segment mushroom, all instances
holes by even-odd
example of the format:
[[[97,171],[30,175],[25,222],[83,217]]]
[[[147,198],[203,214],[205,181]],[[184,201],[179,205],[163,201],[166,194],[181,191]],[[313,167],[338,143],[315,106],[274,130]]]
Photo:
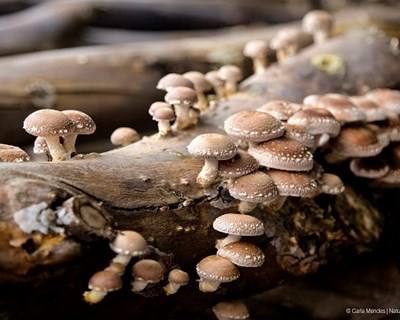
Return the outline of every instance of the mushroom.
[[[316,104],[317,106],[318,99],[322,96],[314,94],[313,95],[309,95],[304,98],[303,101],[303,105],[306,107],[315,107]]]
[[[170,122],[174,120],[175,119],[175,115],[173,109],[169,106],[167,107],[158,108],[154,111],[153,116],[153,120],[157,121],[158,125],[158,133],[160,137],[162,137],[166,136],[171,133],[171,127]]]
[[[116,129],[115,129],[111,135],[110,139],[112,144],[116,146],[120,146],[124,147],[128,145],[136,142],[140,140],[140,136],[138,132],[132,128],[128,127],[121,127]]]
[[[194,139],[193,139],[187,147],[188,152],[193,156],[201,158],[204,158],[204,165],[197,178],[197,182],[204,187],[207,187],[214,182],[218,175],[218,160],[227,160],[233,158],[237,152],[237,147],[229,137],[224,135],[213,133],[199,135]]]
[[[231,159],[227,160],[219,161],[218,169],[218,173],[221,177],[225,178],[230,179],[236,178],[250,173],[257,170],[259,166],[258,162],[250,155],[246,152],[242,150],[238,150],[238,153]]]
[[[149,250],[146,240],[142,236],[142,235],[134,231],[127,230],[123,231],[120,231],[110,245],[111,249],[118,255],[112,261],[127,266],[132,257],[140,257],[147,254]]]
[[[115,273],[121,276],[124,274],[126,266],[122,263],[116,262],[111,262],[109,266],[104,269],[104,271],[110,271]]]
[[[240,275],[240,273],[236,266],[227,259],[216,255],[211,255],[201,260],[196,266],[196,271],[200,278],[199,285],[199,290],[206,293],[211,292],[215,292],[219,287],[221,283],[225,283],[232,282],[238,279]]]
[[[174,87],[169,90],[164,99],[168,103],[174,106],[175,110],[176,117],[176,121],[174,125],[178,130],[187,128],[193,124],[193,122],[189,115],[189,111],[192,106],[197,102],[197,97],[196,92],[192,89],[185,87]]]
[[[181,75],[175,73],[171,73],[166,75],[159,80],[157,84],[157,89],[166,91],[168,92],[171,88],[180,87],[186,87],[192,89],[194,89],[194,85],[190,80],[186,78]]]
[[[270,47],[277,52],[277,58],[278,62],[282,62],[286,59],[295,55],[299,51],[302,34],[300,30],[296,28],[290,28],[284,28],[278,31],[275,36],[271,40]]]
[[[75,129],[73,133],[65,136],[64,139],[64,147],[70,156],[76,153],[76,140],[78,135],[89,135],[94,133],[96,129],[96,125],[93,119],[87,114],[80,111],[74,110],[63,110],[62,113],[64,114],[73,122]]]
[[[386,89],[375,89],[366,94],[365,96],[373,101],[386,111],[388,117],[393,118],[397,118],[400,114],[400,91],[396,90]]]
[[[284,133],[284,127],[281,122],[269,114],[264,112],[256,111],[242,111],[232,115],[224,121],[224,129],[227,134],[233,137],[254,143],[270,140],[282,136]]]
[[[245,267],[252,268],[261,267],[265,260],[265,256],[262,250],[258,247],[253,244],[249,243],[241,242],[234,242],[219,248],[217,252],[217,255],[228,259],[234,264],[240,267]]]
[[[364,111],[366,117],[366,121],[371,122],[387,120],[387,114],[385,110],[377,105],[373,100],[365,96],[352,96],[354,97],[350,97],[350,101],[355,105]]]
[[[225,91],[224,86],[225,82],[219,77],[218,72],[216,69],[205,74],[206,79],[211,83],[216,94],[218,99],[223,99],[225,96]]]
[[[336,175],[328,173],[323,173],[320,178],[319,180],[321,192],[327,194],[331,194],[335,195],[343,192],[345,188],[343,183],[341,179]]]
[[[184,77],[188,79],[193,83],[197,96],[197,101],[196,108],[200,110],[201,111],[206,111],[208,108],[208,100],[205,94],[205,92],[206,92],[212,89],[212,85],[211,84],[206,78],[203,74],[197,71],[191,71],[184,74],[183,75]]]
[[[237,92],[238,83],[243,77],[241,70],[237,66],[231,65],[223,65],[218,71],[218,76],[224,81],[225,85],[225,94],[228,96],[233,94]]]
[[[53,161],[61,161],[67,159],[69,155],[63,145],[63,138],[74,133],[75,128],[73,122],[64,114],[60,111],[49,109],[41,109],[30,114],[24,121],[23,127],[27,133],[37,137],[43,137],[46,141],[49,151]]]
[[[122,288],[122,281],[120,276],[116,273],[109,271],[101,271],[96,273],[90,278],[88,287],[91,291],[87,291],[83,294],[85,302],[92,304],[95,304],[103,300],[106,295],[111,292],[118,290]]]
[[[256,208],[258,203],[268,203],[276,200],[279,195],[278,189],[271,178],[266,174],[260,171],[256,171],[256,172],[240,177],[234,180],[228,187],[229,192],[232,197],[236,199],[240,200],[239,207],[239,213],[248,213],[252,211]]]
[[[268,175],[271,177],[278,189],[281,196],[303,197],[306,198],[306,197],[311,198],[317,195],[319,190],[317,181],[313,177],[311,174],[300,172],[292,172],[272,169],[268,171]]]
[[[305,147],[300,143],[294,140],[291,140],[287,138],[281,138],[272,140],[255,145],[250,147],[248,151],[259,163],[262,166],[269,168],[292,171],[308,171],[312,169],[313,165],[313,154]]]
[[[388,173],[390,169],[389,165],[385,162],[383,158],[379,156],[374,157],[353,159],[352,159],[350,163],[350,169],[356,176],[365,178],[374,179],[383,177]]]
[[[165,293],[166,291],[166,295],[170,295],[174,294],[179,290],[181,286],[186,286],[189,282],[189,275],[185,272],[179,269],[174,269],[169,272],[168,279],[168,283],[164,288]]]
[[[29,157],[27,153],[18,147],[10,145],[4,144],[0,144],[0,162],[20,162],[29,161]]]
[[[252,59],[254,72],[256,74],[262,74],[266,69],[268,65],[268,60],[267,55],[269,51],[269,47],[267,42],[262,40],[254,40],[247,42],[243,50],[244,56]]]
[[[155,284],[160,282],[164,278],[164,274],[165,270],[163,265],[159,262],[154,260],[148,259],[144,259],[135,263],[132,268],[132,276],[134,279],[131,284],[132,284],[132,292],[138,292],[142,291],[150,284]]]
[[[308,132],[307,128],[301,126],[285,124],[285,137],[299,142],[306,147],[310,148],[311,150],[315,150],[318,145],[319,145],[320,137],[319,135],[313,135]]]
[[[217,240],[216,247],[218,249],[223,247],[231,243],[236,242],[240,240],[242,236],[258,236],[263,235],[265,231],[263,223],[255,217],[244,214],[228,213],[220,216],[215,219],[213,223],[213,229],[222,233],[229,234],[225,238]]]
[[[301,110],[302,106],[301,105],[280,100],[273,100],[263,105],[257,109],[257,111],[264,112],[269,114],[275,118],[281,121],[285,121],[289,119],[293,114]]]
[[[332,30],[334,21],[333,16],[329,13],[325,11],[321,10],[314,10],[307,13],[303,18],[302,22],[302,26],[304,31],[313,35],[314,43],[319,44],[325,42],[329,37]]]
[[[239,301],[233,301],[231,302],[221,302],[215,305],[212,310],[218,320],[246,320],[250,318],[250,315],[248,310],[245,304]]]
[[[47,160],[51,160],[51,158],[48,147],[46,141],[43,137],[37,137],[34,142],[33,151],[34,154],[42,154],[46,155],[47,159]]]

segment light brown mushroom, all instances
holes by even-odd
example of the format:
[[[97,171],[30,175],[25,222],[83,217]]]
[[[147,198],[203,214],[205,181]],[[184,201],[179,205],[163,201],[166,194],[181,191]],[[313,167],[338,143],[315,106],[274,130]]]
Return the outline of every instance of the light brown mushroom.
[[[290,27],[288,28],[284,28],[278,31],[275,36],[271,39],[270,46],[272,49],[276,51],[277,58],[278,62],[282,62],[288,58],[297,54],[300,48],[300,44],[302,36],[302,32],[298,28]]]
[[[386,111],[387,115],[391,118],[395,118],[400,115],[400,91],[396,90],[386,89],[376,89],[371,91],[366,94],[366,97],[372,100],[382,108]]]
[[[236,242],[228,244],[219,248],[217,252],[217,255],[228,259],[234,264],[240,267],[254,268],[263,266],[265,260],[265,256],[262,250],[258,247],[253,244],[239,241],[240,242]]]
[[[138,132],[132,128],[128,127],[122,127],[115,129],[111,135],[110,140],[113,145],[117,146],[121,146],[123,147],[136,142],[140,140],[140,136]]]
[[[27,161],[30,159],[27,153],[23,150],[18,147],[10,145],[4,144],[0,144],[0,162],[22,162]]]
[[[263,40],[253,40],[248,42],[247,42],[243,50],[244,56],[252,59],[253,63],[253,69],[255,74],[259,74],[264,73],[268,65],[268,58],[267,56],[269,51],[269,47],[267,42]]]
[[[193,106],[203,112],[207,110],[209,106],[208,101],[208,100],[205,94],[206,92],[211,90],[212,89],[212,85],[211,84],[206,78],[203,74],[197,71],[191,71],[186,73],[182,75],[193,83],[197,96],[197,103]]]
[[[185,87],[174,87],[169,90],[164,99],[169,104],[174,106],[176,116],[176,120],[174,126],[175,129],[179,130],[187,128],[193,124],[193,119],[190,118],[189,111],[192,106],[197,102],[197,97],[196,92],[192,89]]]
[[[164,287],[164,291],[166,292],[166,295],[171,295],[176,293],[180,288],[180,287],[185,286],[189,283],[189,275],[185,272],[179,269],[174,269],[169,272],[168,280],[168,284]]]
[[[39,154],[37,155],[44,154],[47,158],[47,160],[51,161],[51,158],[48,147],[46,141],[43,137],[37,137],[34,142],[33,151],[34,154]]]
[[[113,272],[109,271],[101,271],[96,273],[90,278],[88,287],[91,291],[87,291],[83,294],[85,302],[92,304],[96,304],[103,300],[106,295],[111,292],[121,289],[122,285],[122,281],[119,275]]]
[[[157,121],[158,125],[158,134],[161,138],[170,134],[172,130],[170,122],[174,120],[175,118],[175,114],[171,106],[167,107],[158,108],[154,111],[153,116],[153,120]]]
[[[258,111],[267,113],[271,115],[275,118],[281,121],[285,121],[289,119],[293,114],[301,110],[302,106],[298,104],[284,101],[282,100],[273,100],[263,105],[256,110]]]
[[[214,313],[218,320],[245,320],[250,319],[250,315],[248,310],[246,306],[243,302],[237,301],[233,301],[231,302],[221,302],[215,305],[212,309]]]
[[[177,87],[186,87],[192,89],[194,89],[194,85],[190,80],[186,78],[181,75],[174,73],[170,73],[161,78],[157,84],[157,89],[167,91],[167,92],[171,89]]]
[[[163,265],[159,262],[155,260],[148,259],[144,259],[135,263],[132,268],[132,276],[134,279],[131,284],[132,284],[132,292],[138,292],[142,291],[150,284],[155,284],[160,282],[164,277],[165,269]]]
[[[246,152],[242,150],[238,150],[236,156],[231,159],[227,160],[219,161],[218,170],[218,174],[222,177],[228,179],[236,178],[250,173],[257,170],[259,166],[258,162],[250,155]]]
[[[146,240],[142,236],[142,235],[134,231],[128,230],[120,231],[110,245],[111,249],[118,255],[112,261],[126,266],[133,257],[141,257],[147,254],[149,250]]]
[[[225,98],[225,87],[224,89],[225,82],[219,77],[217,69],[212,71],[209,71],[209,72],[205,74],[206,79],[211,83],[214,89],[215,94],[216,94],[218,99],[222,99]]]
[[[312,34],[314,39],[314,43],[319,44],[325,42],[329,37],[331,33],[333,26],[334,21],[333,16],[329,13],[325,11],[321,10],[314,10],[309,12],[303,17],[302,26],[304,31]]]
[[[322,193],[331,194],[335,195],[344,192],[345,188],[343,183],[341,179],[336,175],[328,173],[323,173],[320,178],[319,181],[320,185],[320,189]]]
[[[349,98],[351,102],[358,107],[363,110],[366,116],[366,121],[371,122],[387,120],[387,114],[385,110],[377,105],[373,100],[365,96],[353,96]]]
[[[243,77],[241,70],[237,66],[231,65],[226,65],[221,67],[218,71],[218,76],[224,81],[225,85],[225,94],[228,96],[233,94],[237,92],[238,84],[239,82]]]

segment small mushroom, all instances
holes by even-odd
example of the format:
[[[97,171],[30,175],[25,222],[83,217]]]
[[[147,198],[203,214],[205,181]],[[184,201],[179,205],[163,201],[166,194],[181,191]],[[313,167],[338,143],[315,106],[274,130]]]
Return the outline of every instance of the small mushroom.
[[[116,146],[121,146],[123,147],[131,144],[136,142],[140,140],[140,136],[138,132],[132,128],[128,127],[121,127],[116,129],[115,129],[111,135],[110,139],[112,144]]]
[[[271,178],[266,174],[260,171],[256,171],[256,172],[240,177],[234,180],[228,187],[229,192],[232,197],[236,199],[240,200],[239,207],[239,213],[248,213],[254,210],[257,206],[257,204],[264,203],[268,203],[274,201],[279,195],[278,189]]]
[[[391,118],[395,118],[400,115],[400,91],[396,90],[386,89],[375,89],[366,94],[366,97],[372,100],[382,108],[386,111],[387,115]]]
[[[263,235],[265,231],[263,223],[255,217],[244,214],[228,213],[220,216],[215,219],[213,223],[213,229],[223,233],[228,234],[228,236],[222,239],[217,240],[216,247],[218,249],[223,247],[231,243],[236,242],[240,240],[242,236],[258,236]]]
[[[109,271],[101,271],[96,273],[90,278],[88,288],[91,290],[84,292],[84,300],[88,303],[95,304],[103,300],[106,295],[111,292],[121,289],[122,285],[122,281],[120,276],[116,273]]]
[[[328,173],[323,173],[320,178],[319,180],[321,191],[322,193],[335,195],[343,192],[345,189],[344,185],[341,179],[336,175]]]
[[[171,89],[177,87],[186,87],[192,89],[194,89],[194,85],[190,80],[186,78],[181,75],[174,73],[170,73],[161,78],[157,84],[157,89],[167,91],[167,92]]]
[[[132,276],[134,279],[131,284],[132,284],[132,292],[138,292],[142,291],[150,284],[155,284],[160,282],[164,277],[165,268],[161,263],[155,260],[148,259],[144,259],[135,263],[132,268]]]
[[[213,87],[218,99],[223,99],[225,96],[225,87],[224,89],[225,82],[219,77],[218,72],[216,69],[205,74],[206,79],[210,82]]]
[[[307,128],[300,126],[286,124],[285,127],[285,137],[299,142],[306,147],[310,148],[310,150],[315,150],[315,148],[319,145],[320,137],[319,135],[313,135],[308,132]]]
[[[211,84],[206,78],[203,74],[197,71],[191,71],[184,74],[183,75],[184,77],[188,79],[193,83],[197,96],[197,104],[194,106],[201,111],[206,111],[208,108],[208,100],[205,94],[205,92],[209,91],[213,88]]]
[[[262,266],[265,260],[265,256],[262,250],[258,247],[253,244],[249,243],[241,242],[234,242],[219,248],[217,252],[217,255],[228,259],[234,264],[240,267],[254,268]]]
[[[218,320],[245,320],[250,319],[250,315],[248,310],[245,304],[239,301],[233,301],[231,302],[221,302],[215,305],[212,310]]]
[[[0,144],[0,162],[20,162],[29,161],[29,157],[27,153],[18,147],[10,145],[4,144]]]
[[[225,85],[225,94],[228,96],[233,94],[237,92],[238,84],[239,82],[243,77],[241,70],[237,66],[231,65],[226,65],[221,67],[218,71],[218,76],[224,81]]]
[[[197,264],[196,269],[197,273],[200,277],[199,286],[200,291],[206,293],[211,292],[215,292],[219,287],[221,283],[225,283],[232,282],[238,279],[240,275],[240,273],[236,266],[227,259],[216,255],[212,255],[203,259]]]
[[[46,141],[43,137],[37,137],[34,142],[33,151],[34,154],[38,154],[38,155],[42,154],[46,155],[47,159],[47,160],[51,160],[51,158],[48,147]]]
[[[111,249],[118,255],[113,259],[113,262],[120,263],[126,266],[128,264],[132,257],[140,257],[147,254],[149,250],[146,240],[144,239],[142,235],[134,231],[127,230],[125,231],[120,231],[116,237],[110,245]]]
[[[164,288],[165,293],[166,291],[166,295],[170,295],[174,294],[179,290],[181,286],[186,286],[189,282],[189,275],[185,272],[179,269],[174,269],[169,272],[168,281],[168,283]]]
[[[316,196],[319,190],[317,181],[313,177],[311,174],[300,172],[292,172],[272,169],[268,171],[268,175],[271,177],[278,189],[281,196],[286,196],[310,198]]]
[[[366,121],[371,122],[387,120],[387,114],[385,110],[377,105],[373,100],[365,96],[352,96],[354,97],[350,97],[350,101],[355,105],[364,111],[364,112],[366,116]]]
[[[168,107],[159,108],[154,111],[153,116],[153,120],[157,121],[158,125],[158,133],[160,137],[162,137],[166,136],[171,133],[171,127],[170,122],[174,120],[175,119],[175,115],[173,110],[172,107],[168,106]]]
[[[269,51],[269,47],[267,42],[262,40],[254,40],[247,42],[243,50],[244,56],[252,59],[254,72],[256,74],[262,74],[266,69],[268,65],[268,60],[267,56]]]
[[[69,155],[63,145],[63,138],[74,133],[75,127],[72,121],[64,114],[60,111],[49,109],[41,109],[30,114],[24,121],[23,127],[27,133],[37,137],[43,137],[46,141],[49,151],[53,161],[60,161],[68,159]]]
[[[295,113],[301,110],[302,106],[301,105],[280,100],[273,100],[263,105],[257,109],[257,111],[264,112],[269,114],[275,118],[281,121],[286,121]]]
[[[300,48],[300,44],[302,36],[301,30],[297,28],[293,28],[289,27],[291,28],[286,28],[282,29],[276,33],[276,35],[272,38],[270,43],[270,47],[277,52],[277,58],[278,62],[282,62],[286,59],[294,55],[298,52]]]
[[[197,178],[197,182],[204,187],[211,185],[216,179],[218,175],[218,161],[231,159],[237,154],[237,147],[229,137],[224,135],[213,133],[198,135],[187,147],[188,152],[193,156],[201,158],[204,158],[204,165]]]
[[[218,172],[219,175],[224,178],[231,179],[239,177],[250,173],[257,170],[259,166],[258,162],[250,155],[246,152],[242,150],[238,150],[236,156],[231,159],[227,160],[219,161]]]
[[[302,24],[303,30],[308,33],[312,34],[314,39],[314,43],[319,44],[325,42],[329,37],[332,30],[334,21],[333,16],[329,13],[325,11],[321,10],[314,10],[309,12],[303,17]]]
[[[350,163],[350,169],[356,176],[365,178],[374,179],[383,177],[388,173],[390,169],[389,165],[385,162],[383,158],[379,156],[374,157],[353,159],[352,159]]]
[[[197,102],[197,97],[196,92],[192,89],[185,87],[174,87],[169,90],[164,99],[169,104],[174,106],[175,110],[176,117],[176,121],[174,125],[178,130],[187,128],[193,124],[193,122],[189,115],[189,111],[192,106]]]

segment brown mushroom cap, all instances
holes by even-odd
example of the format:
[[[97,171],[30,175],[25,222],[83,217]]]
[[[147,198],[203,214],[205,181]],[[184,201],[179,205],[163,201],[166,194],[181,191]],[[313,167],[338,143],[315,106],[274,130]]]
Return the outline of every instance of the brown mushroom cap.
[[[294,103],[287,102],[282,100],[273,100],[263,105],[256,110],[258,111],[267,113],[271,115],[275,118],[279,120],[284,121],[288,120],[293,114],[301,110],[302,106],[298,104]]]
[[[163,265],[159,262],[155,260],[148,259],[144,259],[135,263],[132,268],[132,276],[136,279],[145,281],[149,283],[158,283],[164,278],[164,274],[165,270]]]
[[[75,127],[73,122],[64,114],[60,111],[55,110],[51,109],[41,109],[30,114],[24,121],[23,127],[26,132],[34,136],[39,136],[43,137],[52,136],[65,136],[74,133]]]
[[[214,86],[217,87],[223,86],[224,84],[224,80],[223,80],[219,77],[218,72],[217,70],[213,70],[208,72],[205,74],[206,79]]]
[[[27,153],[23,150],[18,147],[10,145],[4,144],[0,144],[0,162],[22,162],[27,161],[30,159]]]
[[[172,108],[170,107],[166,108],[159,108],[153,112],[153,119],[157,121],[164,120],[166,120],[171,121],[175,119],[175,114]]]
[[[200,277],[206,280],[216,281],[222,283],[231,282],[239,278],[240,273],[236,266],[227,259],[216,255],[211,255],[201,260],[196,266],[196,271]]]
[[[366,120],[366,116],[363,110],[358,107],[351,102],[346,96],[337,94],[328,94],[319,98],[317,102],[317,107],[325,109],[331,112],[335,118],[337,120],[341,122],[353,122],[362,121]]]
[[[390,168],[389,166],[381,157],[377,156],[378,157],[362,158],[356,159],[352,159],[350,163],[350,169],[356,176],[373,179],[379,178],[385,176],[389,172]]]
[[[323,173],[319,181],[321,190],[323,193],[330,194],[338,194],[343,192],[345,188],[343,183],[341,179],[337,176],[333,174],[327,173]]]
[[[33,153],[38,154],[48,153],[49,151],[46,141],[43,137],[37,137],[34,142]]]
[[[297,28],[287,27],[289,28],[284,28],[278,31],[272,39],[271,38],[270,47],[274,50],[279,50],[293,46],[297,48],[302,37],[302,31]]]
[[[231,136],[249,141],[256,142],[266,141],[283,135],[284,131],[284,128],[281,122],[272,116],[264,112],[254,111],[241,111],[230,116],[224,123],[224,130]]]
[[[375,89],[366,94],[366,98],[367,97],[372,100],[389,113],[392,113],[396,115],[400,115],[400,91],[387,89]]]
[[[140,140],[140,136],[137,131],[132,128],[128,127],[122,127],[115,129],[111,135],[110,139],[112,144],[118,146],[123,145],[127,145],[136,142]]]
[[[306,128],[302,126],[292,125],[286,124],[285,127],[285,137],[298,141],[306,147],[311,148],[313,149],[317,147],[319,139],[319,136],[310,134]]]
[[[218,172],[221,177],[226,178],[236,178],[250,173],[257,170],[259,166],[258,162],[250,155],[246,152],[239,149],[237,155],[231,159],[222,161],[219,162]]]
[[[152,103],[150,107],[149,108],[148,113],[152,116],[153,116],[155,111],[160,108],[171,108],[171,105],[165,102],[164,102],[159,101]]]
[[[247,308],[246,305],[241,302],[237,301],[233,301],[235,302],[221,302],[217,304],[213,307],[213,311],[217,318],[221,320],[223,319],[228,320],[244,320],[249,319],[250,316]]]
[[[182,76],[188,79],[193,83],[194,87],[195,90],[199,92],[204,92],[208,91],[212,89],[212,85],[211,84],[201,72],[195,71],[189,71],[191,72],[187,72]]]
[[[244,214],[228,213],[222,215],[218,217],[214,220],[213,225],[214,230],[227,234],[241,236],[259,236],[264,234],[264,225],[260,220],[255,217]]]
[[[96,129],[96,125],[94,121],[90,116],[83,112],[76,110],[63,110],[62,113],[66,115],[74,124],[75,128],[75,132],[74,133],[82,135],[89,135],[94,133]]]
[[[196,92],[192,89],[185,87],[174,87],[169,90],[165,97],[165,101],[172,105],[178,104],[179,105],[185,105],[190,106],[197,102],[197,96]]]
[[[277,188],[270,177],[266,174],[260,171],[259,171],[240,177],[234,180],[229,187],[229,192],[233,198],[243,201],[255,203],[270,202],[274,200],[278,197],[279,193]]]
[[[227,136],[215,133],[209,133],[200,135],[193,139],[187,147],[188,152],[192,155],[196,157],[207,158],[214,158],[218,160],[227,160],[232,158],[236,155],[237,151],[237,146],[233,142],[231,138]]]
[[[276,169],[294,171],[309,171],[313,166],[313,156],[311,152],[299,142],[285,138],[280,138],[270,141],[264,142],[249,148],[248,152],[263,166]]]
[[[140,256],[145,254],[148,252],[148,248],[146,240],[138,233],[134,231],[120,231],[114,240],[110,245],[113,251],[120,254],[131,256]]]
[[[350,97],[350,101],[358,107],[363,110],[366,116],[366,120],[369,122],[380,121],[387,119],[387,115],[385,110],[377,105],[373,100],[365,96],[352,96],[354,97]]]
[[[241,80],[243,76],[242,73],[242,72],[239,67],[232,65],[223,65],[218,71],[218,75],[222,80],[227,81],[232,81],[237,82]]]
[[[97,291],[106,292],[110,292],[118,290],[123,287],[122,286],[122,281],[120,277],[117,273],[109,271],[101,271],[96,273],[90,278],[89,283],[89,289]]]
[[[181,270],[177,269],[174,269],[170,271],[168,277],[169,282],[172,282],[183,286],[188,284],[190,279],[189,280],[189,275],[185,272]]]
[[[241,267],[259,267],[263,265],[265,258],[263,251],[258,247],[250,243],[240,242],[235,242],[226,245],[218,249],[217,255],[228,259],[234,264]]]
[[[243,50],[243,55],[250,58],[255,58],[262,57],[266,56],[269,50],[269,47],[267,42],[263,40],[254,40],[247,42]]]
[[[303,17],[302,24],[303,28],[305,32],[312,33],[319,31],[330,31],[333,26],[333,16],[329,13],[325,11],[321,10],[314,10],[309,12]]]
[[[318,191],[318,184],[311,174],[295,172],[291,172],[271,169],[268,173],[276,185],[278,189],[281,196],[306,197],[312,197],[316,195]]]
[[[172,88],[177,87],[186,87],[192,89],[194,89],[194,85],[190,80],[186,78],[181,75],[174,73],[170,73],[161,78],[157,84],[157,89],[168,91]]]

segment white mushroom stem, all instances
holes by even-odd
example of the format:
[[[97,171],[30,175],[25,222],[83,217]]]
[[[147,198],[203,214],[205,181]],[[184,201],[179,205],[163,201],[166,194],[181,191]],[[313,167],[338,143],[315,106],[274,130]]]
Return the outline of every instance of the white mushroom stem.
[[[277,58],[278,62],[282,62],[288,58],[295,55],[297,52],[297,48],[294,46],[288,46],[290,47],[285,47],[281,49],[278,50],[276,54],[277,54]]]
[[[171,131],[171,127],[170,122],[169,120],[158,120],[158,132],[160,136],[164,136],[168,135]]]
[[[200,291],[205,293],[214,292],[219,289],[220,283],[219,281],[205,280],[207,279],[200,278],[199,283],[199,289]]]
[[[142,291],[147,287],[148,283],[148,282],[142,279],[136,279],[131,283],[132,287],[132,292],[138,292]]]
[[[241,201],[239,204],[238,208],[240,213],[244,214],[249,213],[254,210],[257,206],[257,203],[249,202],[245,201]]]
[[[129,263],[131,259],[131,256],[127,255],[119,254],[117,256],[113,258],[112,262],[121,264],[122,265],[127,266]]]
[[[225,92],[227,96],[234,94],[238,91],[237,90],[238,85],[236,81],[228,80],[225,83]]]
[[[228,235],[228,236],[222,239],[218,239],[216,242],[216,249],[219,249],[231,243],[237,242],[240,241],[241,237],[242,236],[234,235]]]
[[[326,42],[329,37],[329,32],[325,30],[319,30],[313,33],[313,40],[315,44],[321,44],[325,42]]]
[[[201,186],[206,187],[213,183],[217,177],[218,173],[218,160],[217,160],[213,158],[205,158],[203,167],[197,177],[197,181]]]
[[[62,161],[68,158],[68,154],[63,146],[60,142],[60,138],[57,136],[47,136],[49,137],[44,137],[46,141],[49,151],[53,161]]]
[[[264,56],[260,56],[253,59],[253,65],[254,73],[256,74],[260,74],[264,73],[267,68],[268,64],[268,61],[266,57]]]
[[[205,94],[202,92],[197,91],[197,98],[198,100],[196,104],[197,109],[198,109],[203,112],[207,110],[209,106],[208,100]]]
[[[318,141],[318,147],[321,147],[325,145],[329,142],[330,138],[330,136],[328,134],[324,133],[325,134],[321,134]]]
[[[76,134],[72,134],[64,137],[64,144],[63,142],[64,148],[68,154],[69,158],[72,154],[76,153],[76,140],[78,135]]]
[[[189,115],[189,106],[184,104],[175,104],[174,107],[175,105],[176,120],[174,126],[177,130],[184,129],[190,126],[191,124],[190,118]]]
[[[166,295],[170,295],[174,294],[180,289],[181,285],[174,282],[170,282],[163,288],[166,294]]]
[[[107,294],[107,292],[94,290],[89,290],[91,291],[85,291],[83,295],[84,299],[84,301],[90,304],[96,304],[103,300]]]

